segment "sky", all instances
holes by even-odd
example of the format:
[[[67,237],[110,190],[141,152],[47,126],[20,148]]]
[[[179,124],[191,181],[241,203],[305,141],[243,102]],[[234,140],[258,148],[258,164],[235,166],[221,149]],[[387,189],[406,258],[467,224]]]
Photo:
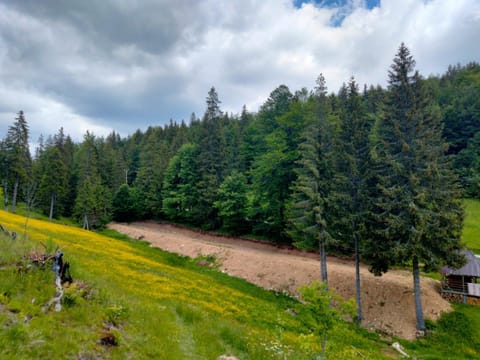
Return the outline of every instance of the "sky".
[[[170,119],[188,122],[193,111],[200,118],[205,110],[205,99],[212,85],[216,88],[224,112],[239,114],[243,105],[254,113],[275,88],[284,83],[293,92],[304,87],[312,90],[319,74],[323,72],[330,92],[335,92],[353,76],[359,84],[386,85],[389,67],[401,42],[405,43],[416,60],[418,70],[425,76],[441,74],[452,64],[480,61],[480,0],[146,0],[0,0],[0,138],[4,137],[19,110],[23,110],[30,129],[30,140],[35,143],[40,135],[54,135],[60,127],[76,141],[80,141],[87,130],[102,137],[114,130],[125,137],[136,130],[168,123]]]

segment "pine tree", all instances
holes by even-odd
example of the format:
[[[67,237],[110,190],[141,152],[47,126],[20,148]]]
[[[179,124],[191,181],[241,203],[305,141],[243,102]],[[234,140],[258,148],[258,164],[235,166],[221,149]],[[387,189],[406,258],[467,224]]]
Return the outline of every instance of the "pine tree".
[[[436,268],[442,264],[455,265],[462,261],[457,251],[461,248],[460,238],[463,214],[456,178],[452,171],[446,155],[447,146],[442,137],[442,129],[440,113],[438,107],[426,92],[423,82],[418,72],[414,72],[415,62],[407,47],[402,42],[389,72],[389,90],[384,117],[377,127],[376,142],[374,146],[375,172],[377,184],[377,195],[373,202],[373,230],[371,240],[366,244],[365,255],[371,260],[371,270],[377,274],[387,271],[391,265],[411,262],[413,273],[417,323],[417,329],[423,332],[425,328],[421,299],[419,269],[420,263],[429,268]]]

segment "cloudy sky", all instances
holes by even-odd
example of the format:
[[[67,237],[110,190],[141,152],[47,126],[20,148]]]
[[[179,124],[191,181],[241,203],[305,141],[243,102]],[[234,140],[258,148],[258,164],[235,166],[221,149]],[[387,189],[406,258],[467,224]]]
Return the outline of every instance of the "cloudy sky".
[[[0,138],[4,136],[19,109],[24,110],[31,132],[31,139],[34,143],[40,134],[54,134],[61,126],[76,140],[80,140],[87,129],[98,135],[105,135],[115,129],[125,136],[136,130],[166,123],[171,119],[188,121],[192,112],[202,116],[208,91],[213,85],[217,90],[224,111],[239,113],[244,103],[250,111],[255,111],[278,85],[285,84],[293,91],[306,87],[311,90],[319,73],[323,73],[330,91],[335,91],[354,74],[360,84],[385,84],[388,69],[400,43],[405,42],[417,61],[417,68],[424,76],[443,73],[449,64],[480,61],[480,0],[326,0],[322,1],[276,0],[0,0]]]

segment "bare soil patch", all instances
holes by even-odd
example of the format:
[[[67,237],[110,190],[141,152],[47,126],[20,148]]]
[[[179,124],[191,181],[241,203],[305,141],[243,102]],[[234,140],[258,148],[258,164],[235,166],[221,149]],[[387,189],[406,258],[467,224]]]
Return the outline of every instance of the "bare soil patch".
[[[318,255],[290,249],[284,249],[268,244],[198,232],[168,224],[149,222],[137,222],[129,224],[112,223],[109,227],[136,239],[140,238],[161,249],[194,258],[200,255],[214,255],[220,264],[220,269],[228,274],[245,279],[264,288],[295,293],[297,288],[319,278],[320,274]],[[415,312],[412,274],[403,270],[392,270],[380,277],[376,277],[368,271],[368,267],[361,265],[362,296],[364,316],[363,326],[405,339],[415,339]],[[354,262],[328,256],[328,267],[329,285],[338,293],[347,299],[355,296],[355,277]],[[423,310],[426,318],[436,320],[442,312],[451,311],[451,305],[440,296],[440,282],[429,278],[421,278]]]

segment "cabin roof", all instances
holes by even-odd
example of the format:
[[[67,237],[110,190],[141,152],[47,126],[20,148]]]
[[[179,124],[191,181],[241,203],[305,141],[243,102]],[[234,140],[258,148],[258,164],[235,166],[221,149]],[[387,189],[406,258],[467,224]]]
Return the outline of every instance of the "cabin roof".
[[[467,262],[463,267],[459,269],[455,269],[447,267],[443,267],[440,272],[445,275],[454,275],[465,276],[480,277],[480,262],[471,251],[465,250],[461,253],[465,255],[465,257]]]

